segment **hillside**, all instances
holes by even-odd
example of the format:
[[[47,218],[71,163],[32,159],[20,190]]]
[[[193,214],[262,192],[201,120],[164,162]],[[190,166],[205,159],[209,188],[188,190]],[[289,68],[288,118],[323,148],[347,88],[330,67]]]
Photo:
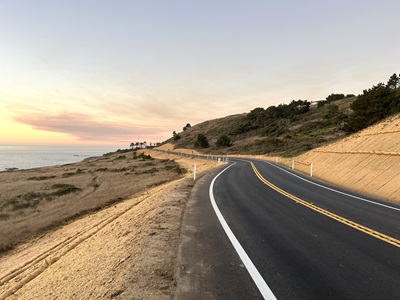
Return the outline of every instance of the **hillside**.
[[[310,164],[313,163],[313,176],[364,193],[366,193],[395,202],[400,203],[400,191],[399,187],[400,179],[400,113],[379,123],[333,144],[310,151],[295,158],[296,168],[309,173]],[[290,166],[290,161],[285,163]]]
[[[333,101],[321,107],[316,105],[308,107],[306,101],[293,101],[289,104],[270,107],[266,109],[257,108],[248,113],[233,115],[218,119],[207,121],[186,129],[165,142],[174,144],[176,148],[194,149],[204,153],[227,154],[265,154],[285,156],[294,156],[307,151],[337,140],[345,136],[347,132],[343,131],[344,122],[351,113],[350,105],[357,97],[350,97],[344,99]],[[210,143],[208,148],[195,147],[195,143],[198,134],[204,134]],[[217,146],[217,140],[222,136],[227,136],[231,141],[232,145],[228,147]]]
[[[173,136],[164,143],[173,143],[175,148],[196,149],[202,153],[225,154],[265,154],[274,156],[293,157],[314,149],[334,142],[344,137],[348,134],[360,131],[388,117],[400,112],[400,75],[393,74],[385,85],[381,82],[364,91],[357,97],[351,94],[331,94],[322,101],[312,103],[306,100],[294,100],[288,104],[281,104],[266,108],[258,107],[247,113],[230,116],[214,120],[207,121],[192,127],[188,124],[183,127],[183,131],[179,133],[173,132]]]

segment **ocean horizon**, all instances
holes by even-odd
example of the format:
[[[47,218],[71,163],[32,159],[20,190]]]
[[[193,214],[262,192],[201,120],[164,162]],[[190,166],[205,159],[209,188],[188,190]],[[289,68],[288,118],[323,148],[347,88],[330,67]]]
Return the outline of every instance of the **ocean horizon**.
[[[28,169],[48,166],[59,165],[78,162],[83,160],[88,157],[101,156],[106,153],[110,152],[114,152],[119,149],[114,146],[82,146],[70,145],[66,146],[33,145],[0,145],[0,171],[5,171],[15,169],[21,170],[22,169]]]

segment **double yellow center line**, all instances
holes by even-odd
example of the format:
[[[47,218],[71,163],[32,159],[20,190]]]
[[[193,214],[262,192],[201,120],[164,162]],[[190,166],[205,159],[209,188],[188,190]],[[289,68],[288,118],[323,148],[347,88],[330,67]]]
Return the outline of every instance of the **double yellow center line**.
[[[313,204],[299,198],[281,189],[270,182],[263,177],[260,173],[255,166],[253,162],[248,161],[251,165],[256,175],[261,181],[274,190],[294,201],[311,209],[329,217],[344,224],[354,228],[367,234],[400,248],[400,240],[391,237],[376,231],[364,226],[342,217],[321,208]]]

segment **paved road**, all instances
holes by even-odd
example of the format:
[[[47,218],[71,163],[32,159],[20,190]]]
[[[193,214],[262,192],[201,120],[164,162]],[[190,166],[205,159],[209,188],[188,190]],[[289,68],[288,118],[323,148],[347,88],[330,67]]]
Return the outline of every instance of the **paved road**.
[[[349,192],[330,186],[323,188],[320,182],[303,180],[284,169],[265,162],[236,160],[236,164],[228,168],[214,180],[211,194],[218,209],[239,243],[270,290],[277,299],[400,299],[400,209],[361,195],[349,196]],[[181,279],[178,283],[177,299],[262,299],[259,289],[249,275],[244,260],[239,257],[221,226],[210,202],[208,190],[212,180],[217,174],[202,179],[196,186],[188,206],[183,229],[185,240],[181,248]]]

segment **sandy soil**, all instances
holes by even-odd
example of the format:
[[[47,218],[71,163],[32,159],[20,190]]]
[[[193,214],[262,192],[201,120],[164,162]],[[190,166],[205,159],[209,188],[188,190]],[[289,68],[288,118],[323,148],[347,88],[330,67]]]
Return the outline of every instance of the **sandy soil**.
[[[311,165],[313,163],[313,176],[341,186],[397,203],[400,203],[400,115],[396,115],[376,125],[354,134],[343,140],[327,146],[316,149],[295,158],[295,169],[302,171],[309,174]],[[291,160],[286,160],[280,159],[280,161],[288,166],[291,166]]]
[[[87,212],[102,208],[124,200],[145,189],[180,177],[183,171],[177,163],[168,159],[154,160],[139,158],[133,160],[133,152],[114,154],[109,156],[92,158],[73,164],[9,172],[0,172],[0,226],[1,230],[0,241],[0,252],[8,249],[20,242],[56,226],[61,223],[80,216]]]
[[[185,175],[171,182],[145,189],[128,199],[115,204],[110,207],[89,215],[19,246],[0,259],[0,299],[171,299],[175,286],[174,278],[179,234],[182,215],[188,195],[193,185],[192,169],[195,162],[199,173],[206,172],[216,166],[215,161],[193,160],[150,151],[150,154],[163,160],[172,159],[188,171]]]

